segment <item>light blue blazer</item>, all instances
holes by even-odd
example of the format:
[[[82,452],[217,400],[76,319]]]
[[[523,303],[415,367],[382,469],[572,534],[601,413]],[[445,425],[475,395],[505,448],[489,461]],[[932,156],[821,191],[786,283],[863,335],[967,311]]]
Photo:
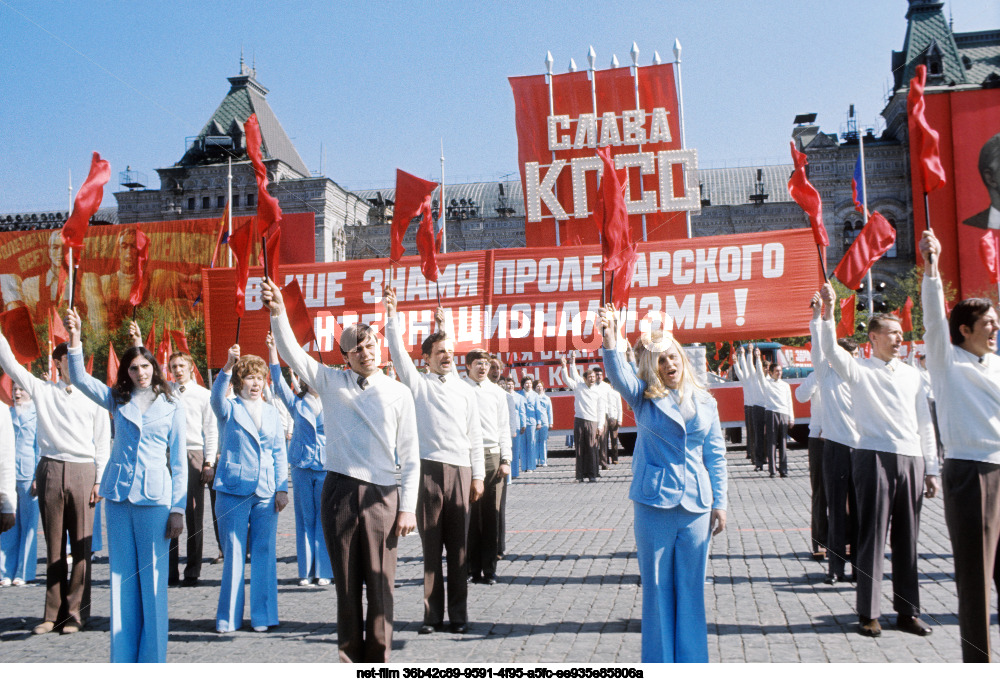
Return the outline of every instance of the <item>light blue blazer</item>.
[[[32,401],[22,406],[20,415],[13,405],[10,409],[15,435],[16,481],[33,480],[40,457],[40,450],[37,443],[37,420],[36,407]]]
[[[82,354],[70,352],[69,356],[69,372],[71,383],[92,400],[109,411],[112,415],[115,436],[109,460],[100,485],[100,495],[114,502],[127,501],[140,506],[168,506],[174,511],[184,512],[186,502],[188,464],[186,456],[186,413],[180,401],[171,401],[159,394],[144,414],[131,402],[121,405],[116,402],[109,387],[86,372]]]
[[[696,410],[694,417],[685,422],[676,403],[670,396],[654,400],[643,397],[646,385],[628,364],[621,352],[602,349],[606,372],[613,386],[624,398],[634,412],[637,426],[637,438],[633,454],[633,478],[629,495],[631,500],[654,507],[669,508],[680,506],[694,513],[726,508],[727,478],[724,441],[715,399],[707,391],[695,390],[693,397]]]
[[[288,449],[288,462],[293,467],[320,471],[324,471],[324,458],[326,439],[322,413],[317,416],[304,398],[294,395],[283,376],[279,365],[270,365],[273,391],[285,405],[293,418],[293,434]]]
[[[553,407],[550,399],[547,394],[542,394],[538,396],[539,404],[539,410],[542,414],[542,422],[547,427],[554,423]]]
[[[244,496],[256,493],[259,497],[271,497],[278,491],[288,491],[287,457],[284,430],[278,410],[266,402],[262,405],[260,432],[256,427],[247,409],[239,399],[229,400],[224,396],[232,374],[219,371],[212,387],[211,403],[213,410],[220,421],[220,452],[215,474],[214,489],[228,494]]]
[[[525,403],[524,409],[526,426],[533,426],[537,423],[539,419],[538,398],[536,393],[532,392],[525,392],[523,389],[516,392],[524,399]]]

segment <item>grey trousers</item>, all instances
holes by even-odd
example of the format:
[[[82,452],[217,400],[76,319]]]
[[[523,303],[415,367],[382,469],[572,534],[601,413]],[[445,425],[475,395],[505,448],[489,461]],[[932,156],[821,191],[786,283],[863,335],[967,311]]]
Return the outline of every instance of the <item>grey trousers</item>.
[[[828,515],[826,497],[826,491],[823,476],[823,454],[825,443],[824,439],[811,437],[808,440],[808,460],[811,490],[811,542],[812,552],[815,553],[825,548],[828,537]]]
[[[850,544],[852,548],[852,565],[856,562],[858,555],[857,524],[857,502],[852,473],[853,449],[843,444],[829,440],[824,440],[823,463],[823,473],[826,495],[828,530],[826,544],[828,559],[828,575],[841,579],[845,578],[846,554],[846,545]]]

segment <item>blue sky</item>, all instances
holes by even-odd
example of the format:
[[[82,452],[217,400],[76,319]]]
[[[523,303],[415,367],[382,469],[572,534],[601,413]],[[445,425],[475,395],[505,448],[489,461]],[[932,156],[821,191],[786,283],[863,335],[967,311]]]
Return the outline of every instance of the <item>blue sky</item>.
[[[225,78],[237,73],[241,46],[248,62],[255,59],[258,79],[270,91],[269,102],[309,167],[319,172],[323,145],[323,173],[350,189],[392,186],[396,166],[435,180],[440,176],[439,143],[444,138],[447,182],[493,180],[517,171],[516,133],[509,76],[542,73],[546,51],[553,52],[556,73],[565,72],[571,58],[585,68],[588,46],[594,45],[599,68],[607,68],[614,52],[624,66],[633,40],[640,48],[640,65],[650,64],[655,49],[669,62],[675,37],[681,41],[687,146],[697,149],[702,168],[788,162],[787,143],[795,114],[815,111],[823,131],[838,132],[845,124],[848,104],[855,103],[862,124],[875,124],[890,83],[890,51],[903,47],[907,4],[904,0],[762,1],[682,0],[613,3],[555,2],[279,2],[249,1],[100,2],[0,0],[0,87],[1,213],[66,207],[69,170],[77,188],[86,174],[92,149],[111,161],[113,174],[104,203],[113,204],[119,173],[128,165],[147,174],[151,187],[159,187],[154,168],[172,165],[183,155],[185,138],[197,133],[229,88]],[[952,0],[945,5],[958,32],[1000,28],[1000,4],[994,0]]]

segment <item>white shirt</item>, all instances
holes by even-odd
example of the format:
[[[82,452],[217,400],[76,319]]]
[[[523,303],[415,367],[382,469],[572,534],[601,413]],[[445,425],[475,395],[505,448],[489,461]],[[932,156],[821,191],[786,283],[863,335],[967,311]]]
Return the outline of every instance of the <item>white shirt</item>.
[[[620,394],[608,383],[602,381],[598,384],[604,395],[604,401],[606,418],[621,421],[622,415],[622,400]]]
[[[501,463],[511,463],[512,455],[508,400],[505,392],[486,378],[481,382],[477,382],[467,376],[463,379],[471,388],[477,401],[484,448],[489,449],[499,448]]]
[[[748,358],[744,354],[736,353],[736,368],[739,379],[742,385],[745,405],[754,406],[764,406],[764,401],[763,396],[757,383],[754,379],[750,365],[752,365],[752,358],[747,362]]]
[[[0,408],[0,513],[10,514],[16,512],[17,501],[16,484],[16,467],[15,438],[12,419],[9,410]]]
[[[299,347],[285,315],[271,317],[271,327],[280,356],[307,384],[318,392],[323,408],[326,437],[325,466],[327,470],[381,486],[396,485],[397,458],[400,470],[400,495],[399,512],[415,512],[419,481],[418,437],[413,397],[406,387],[378,371],[367,378],[364,390],[359,384],[360,376],[349,369],[336,369],[319,364]]]
[[[924,456],[926,475],[938,475],[939,467],[926,389],[918,371],[895,358],[888,363],[877,358],[856,359],[836,344],[834,320],[825,320],[821,326],[821,346],[834,371],[850,385],[854,418],[859,435],[857,448],[914,457]]]
[[[483,441],[477,402],[469,386],[454,374],[444,375],[419,372],[404,347],[398,319],[394,317],[387,321],[385,334],[394,366],[400,381],[412,391],[418,418],[419,458],[462,467],[471,467],[473,480],[485,480]]]
[[[101,480],[110,455],[110,420],[107,411],[76,389],[66,391],[69,387],[61,381],[57,384],[36,378],[17,362],[6,338],[0,333],[0,367],[20,386],[28,393],[36,405],[37,423],[37,439],[41,457],[72,463],[94,463],[96,467],[95,484]]]
[[[948,323],[945,316],[944,298],[941,278],[923,278],[922,299],[924,314],[926,362],[935,396],[939,430],[947,458],[1000,463],[1000,358],[993,354],[987,354],[981,358],[951,343]]]
[[[810,413],[809,438],[820,438],[822,431],[822,394],[817,390],[818,386],[818,376],[815,370],[805,378],[796,388],[794,394],[797,401],[801,403],[811,402]]]
[[[592,387],[588,386],[585,380],[580,374],[574,363],[563,368],[563,379],[566,384],[574,393],[574,401],[575,417],[593,422],[597,422],[599,426],[603,426],[607,410],[605,406],[605,395],[602,389],[596,384]],[[570,370],[572,366],[572,375]]]
[[[204,454],[204,461],[208,464],[214,464],[218,450],[218,432],[217,421],[210,404],[211,394],[210,390],[199,385],[193,379],[183,384],[172,383],[172,392],[185,408],[187,424],[186,432],[187,450],[202,450]]]
[[[812,338],[812,361],[817,377],[817,395],[822,396],[819,405],[822,427],[821,438],[852,448],[858,447],[858,432],[855,423],[850,384],[834,372],[823,351],[821,334],[823,329],[822,321],[810,322]]]

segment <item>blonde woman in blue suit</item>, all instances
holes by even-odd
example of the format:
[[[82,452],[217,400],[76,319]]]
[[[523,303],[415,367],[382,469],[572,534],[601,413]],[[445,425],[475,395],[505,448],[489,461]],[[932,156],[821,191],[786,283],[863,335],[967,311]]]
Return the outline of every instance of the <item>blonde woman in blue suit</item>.
[[[108,547],[111,576],[111,662],[165,662],[168,638],[167,577],[170,539],[178,537],[182,532],[187,486],[187,469],[185,461],[186,418],[183,406],[173,398],[154,356],[144,347],[131,347],[122,358],[115,384],[111,389],[85,371],[80,335],[80,319],[75,310],[68,311],[69,346],[69,379],[82,393],[111,413],[115,434],[111,454],[100,485],[100,496],[108,500],[105,509],[109,526]]]
[[[629,495],[634,504],[634,526],[643,592],[642,625],[642,662],[708,662],[704,585],[710,537],[724,530],[727,483],[725,448],[715,399],[697,383],[684,351],[671,334],[658,331],[643,334],[636,348],[637,372],[630,367],[625,357],[626,340],[618,338],[615,310],[611,305],[601,311],[605,368],[611,383],[634,411],[638,429],[633,459],[633,478]]]
[[[235,631],[242,626],[244,607],[245,558],[248,540],[251,557],[250,612],[251,625],[256,632],[264,632],[278,624],[277,597],[276,543],[277,514],[287,505],[287,465],[284,429],[278,409],[262,400],[268,367],[262,358],[253,355],[241,356],[239,345],[229,348],[228,361],[213,382],[211,401],[213,410],[220,421],[220,452],[213,486],[217,493],[215,507],[225,559],[216,619],[216,630],[221,633]],[[226,389],[231,380],[236,399],[226,399]]]

